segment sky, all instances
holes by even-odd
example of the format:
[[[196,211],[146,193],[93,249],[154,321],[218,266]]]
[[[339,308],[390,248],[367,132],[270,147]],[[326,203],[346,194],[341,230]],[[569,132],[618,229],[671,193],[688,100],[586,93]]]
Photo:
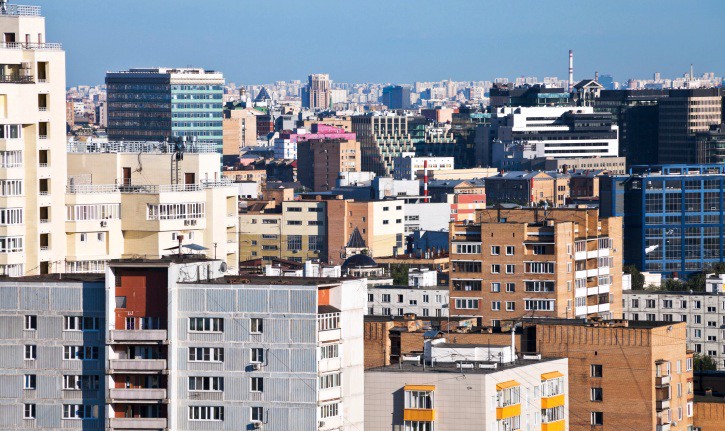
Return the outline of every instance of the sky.
[[[67,86],[102,84],[106,71],[142,67],[200,67],[222,71],[229,83],[258,84],[282,80],[305,80],[310,73],[329,73],[332,81],[402,83],[451,79],[456,81],[491,80],[496,77],[537,76],[567,77],[568,49],[574,49],[575,79],[592,78],[595,70],[621,81],[631,77],[650,78],[656,70],[664,77],[682,76],[693,62],[696,74],[713,71],[719,76],[725,75],[725,27],[722,22],[725,0],[684,1],[680,0],[465,0],[255,0],[23,0],[25,4],[41,4],[46,21],[48,42],[62,42],[67,54]]]

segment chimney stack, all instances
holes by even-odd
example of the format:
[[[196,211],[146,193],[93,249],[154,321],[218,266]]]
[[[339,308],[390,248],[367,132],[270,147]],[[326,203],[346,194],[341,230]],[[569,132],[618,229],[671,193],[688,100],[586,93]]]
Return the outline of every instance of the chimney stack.
[[[573,90],[574,84],[573,79],[574,81],[573,74],[573,50],[570,49],[569,52],[569,92],[571,93]]]

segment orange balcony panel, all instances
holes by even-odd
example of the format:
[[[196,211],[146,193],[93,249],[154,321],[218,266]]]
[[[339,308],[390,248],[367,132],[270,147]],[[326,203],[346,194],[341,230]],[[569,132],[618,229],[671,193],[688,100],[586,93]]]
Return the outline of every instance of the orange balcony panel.
[[[565,375],[560,372],[556,371],[553,372],[545,373],[541,375],[541,380],[548,380],[561,377],[565,377],[563,376]]]
[[[564,419],[554,422],[546,423],[542,423],[541,428],[542,431],[564,431],[565,429],[565,420]]]
[[[496,409],[496,419],[499,420],[521,415],[521,405],[519,404],[509,406],[505,407]]]
[[[422,421],[433,422],[435,419],[435,411],[432,409],[404,409],[404,421]]]
[[[565,398],[564,394],[560,394],[554,396],[541,399],[541,408],[546,409],[565,405]]]
[[[404,388],[405,391],[433,391],[435,390],[435,386],[433,385],[405,385]]]
[[[510,380],[512,381],[501,382],[503,383],[498,383],[496,386],[496,390],[501,390],[518,386],[520,386],[520,383],[514,380]]]

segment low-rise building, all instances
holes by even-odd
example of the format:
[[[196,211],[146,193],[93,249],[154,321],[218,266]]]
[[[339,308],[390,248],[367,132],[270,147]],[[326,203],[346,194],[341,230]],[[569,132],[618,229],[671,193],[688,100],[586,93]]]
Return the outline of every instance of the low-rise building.
[[[394,178],[401,179],[419,180],[424,178],[425,172],[432,177],[432,172],[440,170],[449,171],[454,169],[454,157],[417,157],[410,154],[404,154],[395,158],[394,167]]]

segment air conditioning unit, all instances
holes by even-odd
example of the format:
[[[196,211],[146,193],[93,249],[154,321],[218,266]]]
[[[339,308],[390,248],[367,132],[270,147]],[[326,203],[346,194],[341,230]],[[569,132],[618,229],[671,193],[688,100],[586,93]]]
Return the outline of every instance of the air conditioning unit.
[[[261,429],[263,423],[260,421],[252,421],[251,424],[253,429]]]
[[[107,221],[101,221],[100,224],[101,227],[107,227]]]
[[[252,363],[251,366],[252,370],[258,371],[261,370],[262,366],[262,364],[260,363]]]

